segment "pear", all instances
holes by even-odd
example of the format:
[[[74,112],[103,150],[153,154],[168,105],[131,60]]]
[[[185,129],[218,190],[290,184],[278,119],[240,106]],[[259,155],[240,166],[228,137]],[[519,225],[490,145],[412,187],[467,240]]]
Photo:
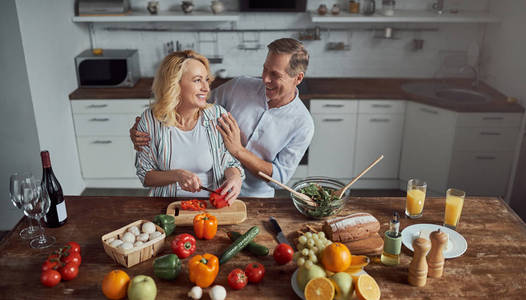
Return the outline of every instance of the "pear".
[[[334,300],[346,300],[351,299],[353,292],[352,277],[347,273],[343,272],[339,272],[330,277],[330,279],[333,283],[335,286],[335,295]]]
[[[308,270],[305,266],[301,266],[298,270],[297,275],[297,282],[300,289],[300,290],[304,291],[306,284],[311,280],[315,278],[322,277],[326,277],[326,273],[323,268],[316,264],[313,264]]]

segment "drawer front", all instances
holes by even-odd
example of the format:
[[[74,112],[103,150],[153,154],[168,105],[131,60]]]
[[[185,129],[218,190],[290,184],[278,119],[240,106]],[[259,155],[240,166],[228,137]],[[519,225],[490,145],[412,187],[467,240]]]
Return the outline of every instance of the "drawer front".
[[[459,114],[457,126],[460,127],[520,127],[521,122],[522,118],[522,114],[518,113],[463,113]]]
[[[375,114],[391,113],[396,114],[403,114],[405,111],[405,101],[395,100],[359,100],[358,107],[358,113]]]
[[[149,107],[150,99],[119,99],[117,100],[81,100],[71,101],[72,108],[73,114],[91,114],[102,113],[131,114],[135,114],[140,115],[145,109]]]
[[[347,100],[325,99],[314,99],[310,101],[310,109],[311,113],[333,114],[352,113],[357,113],[358,100]]]
[[[505,196],[506,191],[511,169],[513,157],[513,152],[506,152],[454,152],[449,177],[448,186],[457,188],[466,191],[467,196]]]
[[[461,127],[456,129],[454,150],[461,151],[514,151],[518,138],[519,132],[519,128],[494,127],[490,128]]]
[[[129,130],[134,123],[136,115],[130,114],[79,114],[74,116],[74,121],[76,133],[77,136],[97,136],[101,135],[108,136],[129,136]]]
[[[406,116],[413,116],[418,124],[435,124],[441,127],[445,124],[455,124],[457,116],[457,113],[447,110],[417,103],[409,103],[407,111]]]
[[[77,140],[83,178],[136,178],[135,161],[135,152],[131,140],[127,137],[98,136],[100,137],[78,137]]]

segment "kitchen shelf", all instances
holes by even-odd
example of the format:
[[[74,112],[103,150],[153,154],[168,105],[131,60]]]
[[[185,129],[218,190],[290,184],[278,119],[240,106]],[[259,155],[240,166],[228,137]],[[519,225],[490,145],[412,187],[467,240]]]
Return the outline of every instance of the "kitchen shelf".
[[[322,16],[318,15],[314,10],[310,12],[312,22],[315,23],[394,23],[496,23],[500,22],[500,19],[485,12],[471,12],[463,11],[453,14],[454,13],[445,12],[444,14],[440,15],[433,11],[409,10],[395,10],[395,16],[385,16],[379,13],[376,13],[371,16],[367,16],[356,14],[351,14],[346,12],[342,12],[336,16],[329,14]]]
[[[189,14],[185,14],[182,12],[175,11],[171,12],[161,12],[156,15],[152,15],[145,11],[134,11],[127,15],[111,16],[105,16],[101,15],[97,16],[74,16],[72,19],[73,22],[237,22],[239,19],[239,13],[226,12],[221,14],[214,14],[210,12],[202,11],[194,11]]]

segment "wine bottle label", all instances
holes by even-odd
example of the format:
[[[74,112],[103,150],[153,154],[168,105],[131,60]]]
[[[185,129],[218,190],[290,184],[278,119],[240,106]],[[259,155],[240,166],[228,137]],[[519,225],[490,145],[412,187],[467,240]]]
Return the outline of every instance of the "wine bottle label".
[[[67,217],[67,213],[66,208],[65,201],[64,201],[60,203],[56,206],[57,211],[58,221],[59,222],[60,222],[64,221]]]

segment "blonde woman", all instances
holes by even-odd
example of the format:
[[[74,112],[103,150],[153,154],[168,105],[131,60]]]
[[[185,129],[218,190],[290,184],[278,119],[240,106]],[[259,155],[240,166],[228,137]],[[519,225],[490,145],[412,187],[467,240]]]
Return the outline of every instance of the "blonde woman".
[[[193,51],[187,50],[180,52],[175,52],[164,58],[155,76],[152,88],[155,98],[153,105],[142,114],[138,129],[148,133],[152,141],[140,151],[136,153],[136,163],[137,175],[145,186],[151,187],[150,196],[207,197],[208,193],[200,189],[200,185],[211,188],[223,187],[223,194],[228,193],[226,200],[230,204],[239,194],[244,176],[244,172],[239,162],[228,152],[216,127],[218,118],[226,112],[224,108],[207,103],[212,79],[208,59]]]

